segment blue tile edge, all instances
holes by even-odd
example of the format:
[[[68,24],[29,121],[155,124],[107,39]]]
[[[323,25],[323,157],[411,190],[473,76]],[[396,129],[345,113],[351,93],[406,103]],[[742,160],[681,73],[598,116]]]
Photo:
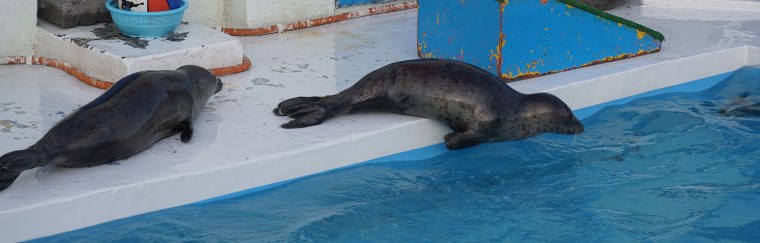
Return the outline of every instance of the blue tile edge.
[[[673,92],[698,92],[709,88],[727,78],[734,71],[731,71],[691,81],[684,83],[663,88],[650,91],[603,103],[575,110],[573,111],[577,118],[581,120],[589,117],[604,108],[615,105],[622,105],[637,99]]]

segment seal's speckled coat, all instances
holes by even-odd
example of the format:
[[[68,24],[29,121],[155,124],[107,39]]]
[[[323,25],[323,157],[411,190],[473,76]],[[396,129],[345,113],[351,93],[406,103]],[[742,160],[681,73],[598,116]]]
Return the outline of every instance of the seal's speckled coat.
[[[280,103],[274,111],[275,115],[288,116],[295,119],[281,126],[285,128],[298,128],[316,125],[331,117],[347,113],[370,112],[391,112],[440,120],[455,131],[445,136],[446,147],[450,149],[458,149],[472,146],[488,141],[513,140],[525,138],[546,132],[576,134],[583,131],[583,125],[578,121],[564,102],[552,95],[544,93],[525,95],[514,90],[493,74],[474,66],[457,61],[440,59],[421,59],[393,63],[369,73],[351,87],[335,95],[320,97],[299,97],[286,100]]]
[[[98,165],[126,158],[147,148],[159,140],[177,133],[181,133],[181,141],[188,142],[192,135],[192,126],[194,118],[198,116],[210,97],[222,88],[222,82],[210,72],[202,67],[189,65],[181,67],[176,70],[139,72],[123,78],[103,94],[91,102],[75,111],[56,124],[36,143],[27,149],[11,152],[0,157],[0,191],[4,190],[19,176],[22,171],[49,164],[53,164],[64,167],[82,167]]]

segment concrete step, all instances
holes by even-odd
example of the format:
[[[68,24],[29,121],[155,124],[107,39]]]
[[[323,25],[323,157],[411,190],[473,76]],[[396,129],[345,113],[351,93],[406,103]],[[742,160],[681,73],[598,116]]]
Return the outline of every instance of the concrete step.
[[[157,38],[137,38],[122,35],[113,23],[98,24],[90,26],[82,26],[66,29],[54,25],[44,20],[40,19],[38,23],[37,40],[35,44],[36,56],[59,61],[65,64],[65,68],[72,68],[82,73],[96,83],[106,83],[106,88],[126,75],[139,71],[150,70],[175,69],[181,66],[190,64],[197,65],[210,69],[217,69],[238,72],[247,70],[250,64],[243,55],[243,49],[239,40],[221,32],[203,25],[183,22],[172,34]],[[84,79],[85,83],[92,83]]]

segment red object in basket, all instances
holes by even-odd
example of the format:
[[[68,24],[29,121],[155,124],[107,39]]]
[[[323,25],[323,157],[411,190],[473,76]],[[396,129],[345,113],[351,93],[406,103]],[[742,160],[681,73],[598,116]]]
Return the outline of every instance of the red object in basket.
[[[167,0],[148,0],[148,12],[155,12],[166,11],[170,10],[170,8]]]

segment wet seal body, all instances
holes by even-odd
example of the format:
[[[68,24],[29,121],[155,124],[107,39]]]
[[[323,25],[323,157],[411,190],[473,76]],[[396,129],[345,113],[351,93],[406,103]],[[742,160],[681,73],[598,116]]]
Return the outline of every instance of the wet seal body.
[[[516,140],[547,132],[574,134],[581,133],[584,128],[565,103],[555,96],[545,93],[523,94],[513,89],[493,74],[474,66],[457,61],[440,59],[421,59],[393,63],[369,73],[351,87],[335,95],[320,97],[297,97],[282,101],[274,111],[275,115],[286,116],[296,119],[282,125],[283,128],[297,128],[317,125],[329,118],[342,114],[364,112],[391,112],[440,120],[454,130],[445,136],[446,147],[450,149],[460,149],[491,141]]]
[[[38,142],[26,149],[8,153],[0,157],[0,191],[8,187],[19,175],[22,171],[49,164],[65,167],[85,167],[99,165],[126,158],[146,149],[159,140],[180,132],[182,142],[188,142],[193,135],[193,120],[198,116],[210,97],[222,88],[222,82],[210,72],[202,67],[187,65],[174,70],[137,72],[121,79],[102,95],[67,116],[50,129]]]

